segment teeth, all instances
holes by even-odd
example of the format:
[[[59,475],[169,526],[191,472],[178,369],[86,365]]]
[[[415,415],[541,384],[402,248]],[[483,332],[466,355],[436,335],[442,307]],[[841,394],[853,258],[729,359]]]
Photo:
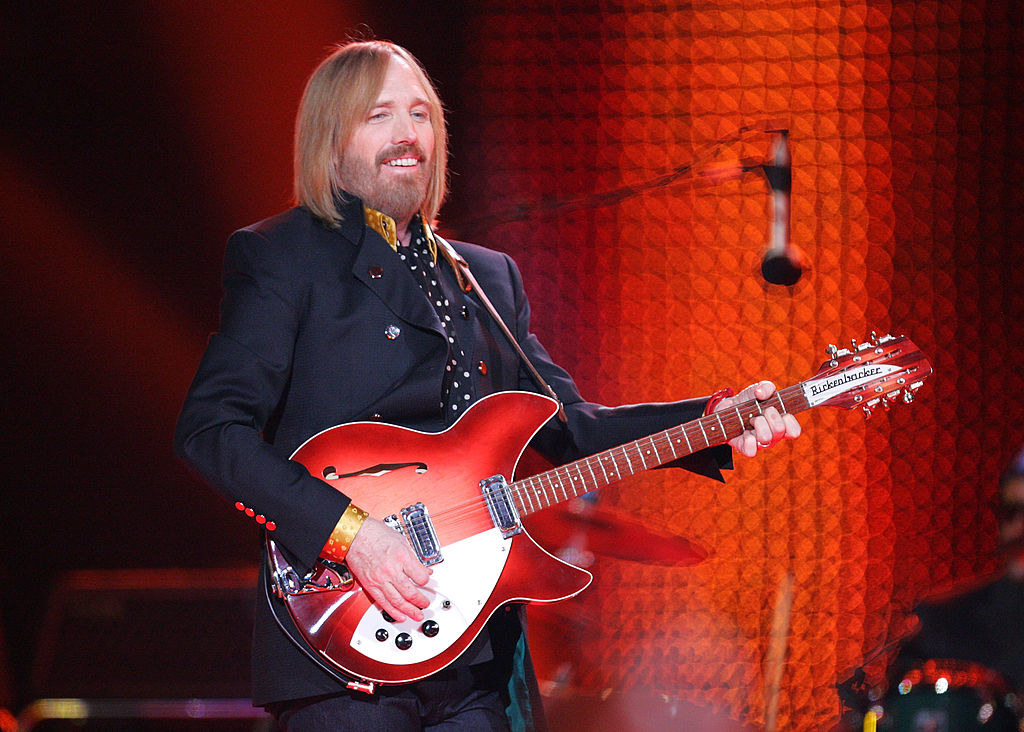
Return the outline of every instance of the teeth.
[[[416,165],[418,161],[416,158],[402,158],[398,159],[392,160],[386,162],[385,164],[390,166],[397,167],[408,167]]]

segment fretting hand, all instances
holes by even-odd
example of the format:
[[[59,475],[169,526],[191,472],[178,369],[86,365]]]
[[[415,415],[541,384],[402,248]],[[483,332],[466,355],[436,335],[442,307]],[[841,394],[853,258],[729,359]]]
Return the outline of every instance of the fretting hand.
[[[793,414],[782,414],[773,406],[768,406],[761,415],[752,418],[753,429],[748,429],[728,443],[739,452],[748,457],[753,457],[759,449],[766,449],[783,439],[794,439],[800,435],[802,429]],[[714,412],[730,409],[741,403],[754,399],[761,401],[767,400],[775,393],[776,387],[771,381],[761,381],[747,387],[734,396],[723,399],[714,407]]]

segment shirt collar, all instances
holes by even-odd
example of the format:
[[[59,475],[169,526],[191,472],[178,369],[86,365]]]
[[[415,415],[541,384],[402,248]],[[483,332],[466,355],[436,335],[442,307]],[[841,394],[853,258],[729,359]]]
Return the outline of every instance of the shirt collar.
[[[394,251],[398,251],[397,228],[396,223],[391,217],[364,204],[363,209],[365,224],[379,234],[390,246]],[[422,227],[428,248],[434,261],[437,262],[437,245],[432,230],[420,214],[415,214],[414,223],[418,220]]]

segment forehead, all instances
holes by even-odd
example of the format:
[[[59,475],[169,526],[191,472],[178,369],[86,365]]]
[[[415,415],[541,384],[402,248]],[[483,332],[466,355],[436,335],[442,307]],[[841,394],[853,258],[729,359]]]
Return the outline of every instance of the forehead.
[[[417,102],[428,103],[427,95],[417,73],[405,60],[398,56],[391,55],[387,69],[376,103],[381,104],[404,102]]]

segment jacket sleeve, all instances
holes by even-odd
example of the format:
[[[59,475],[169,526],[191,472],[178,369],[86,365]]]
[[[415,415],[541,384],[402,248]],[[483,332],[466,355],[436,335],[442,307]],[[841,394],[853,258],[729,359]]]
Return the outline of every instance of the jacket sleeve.
[[[511,257],[506,257],[514,295],[516,335],[524,351],[542,376],[555,391],[564,406],[567,422],[552,418],[532,441],[531,446],[557,464],[563,464],[684,423],[702,416],[709,396],[673,402],[640,404],[609,407],[585,401],[568,373],[554,363],[538,339],[530,331],[530,308],[517,267]],[[665,464],[661,467],[679,467],[724,482],[721,469],[732,469],[732,453],[729,445],[717,445]],[[520,371],[520,389],[536,391],[540,389],[524,366]]]
[[[313,564],[350,499],[314,477],[300,464],[289,460],[264,439],[289,382],[295,340],[303,306],[301,289],[285,256],[256,232],[241,230],[229,239],[225,258],[220,330],[211,337],[180,414],[175,433],[175,450],[182,459],[228,499],[274,531],[274,537],[307,569]]]

